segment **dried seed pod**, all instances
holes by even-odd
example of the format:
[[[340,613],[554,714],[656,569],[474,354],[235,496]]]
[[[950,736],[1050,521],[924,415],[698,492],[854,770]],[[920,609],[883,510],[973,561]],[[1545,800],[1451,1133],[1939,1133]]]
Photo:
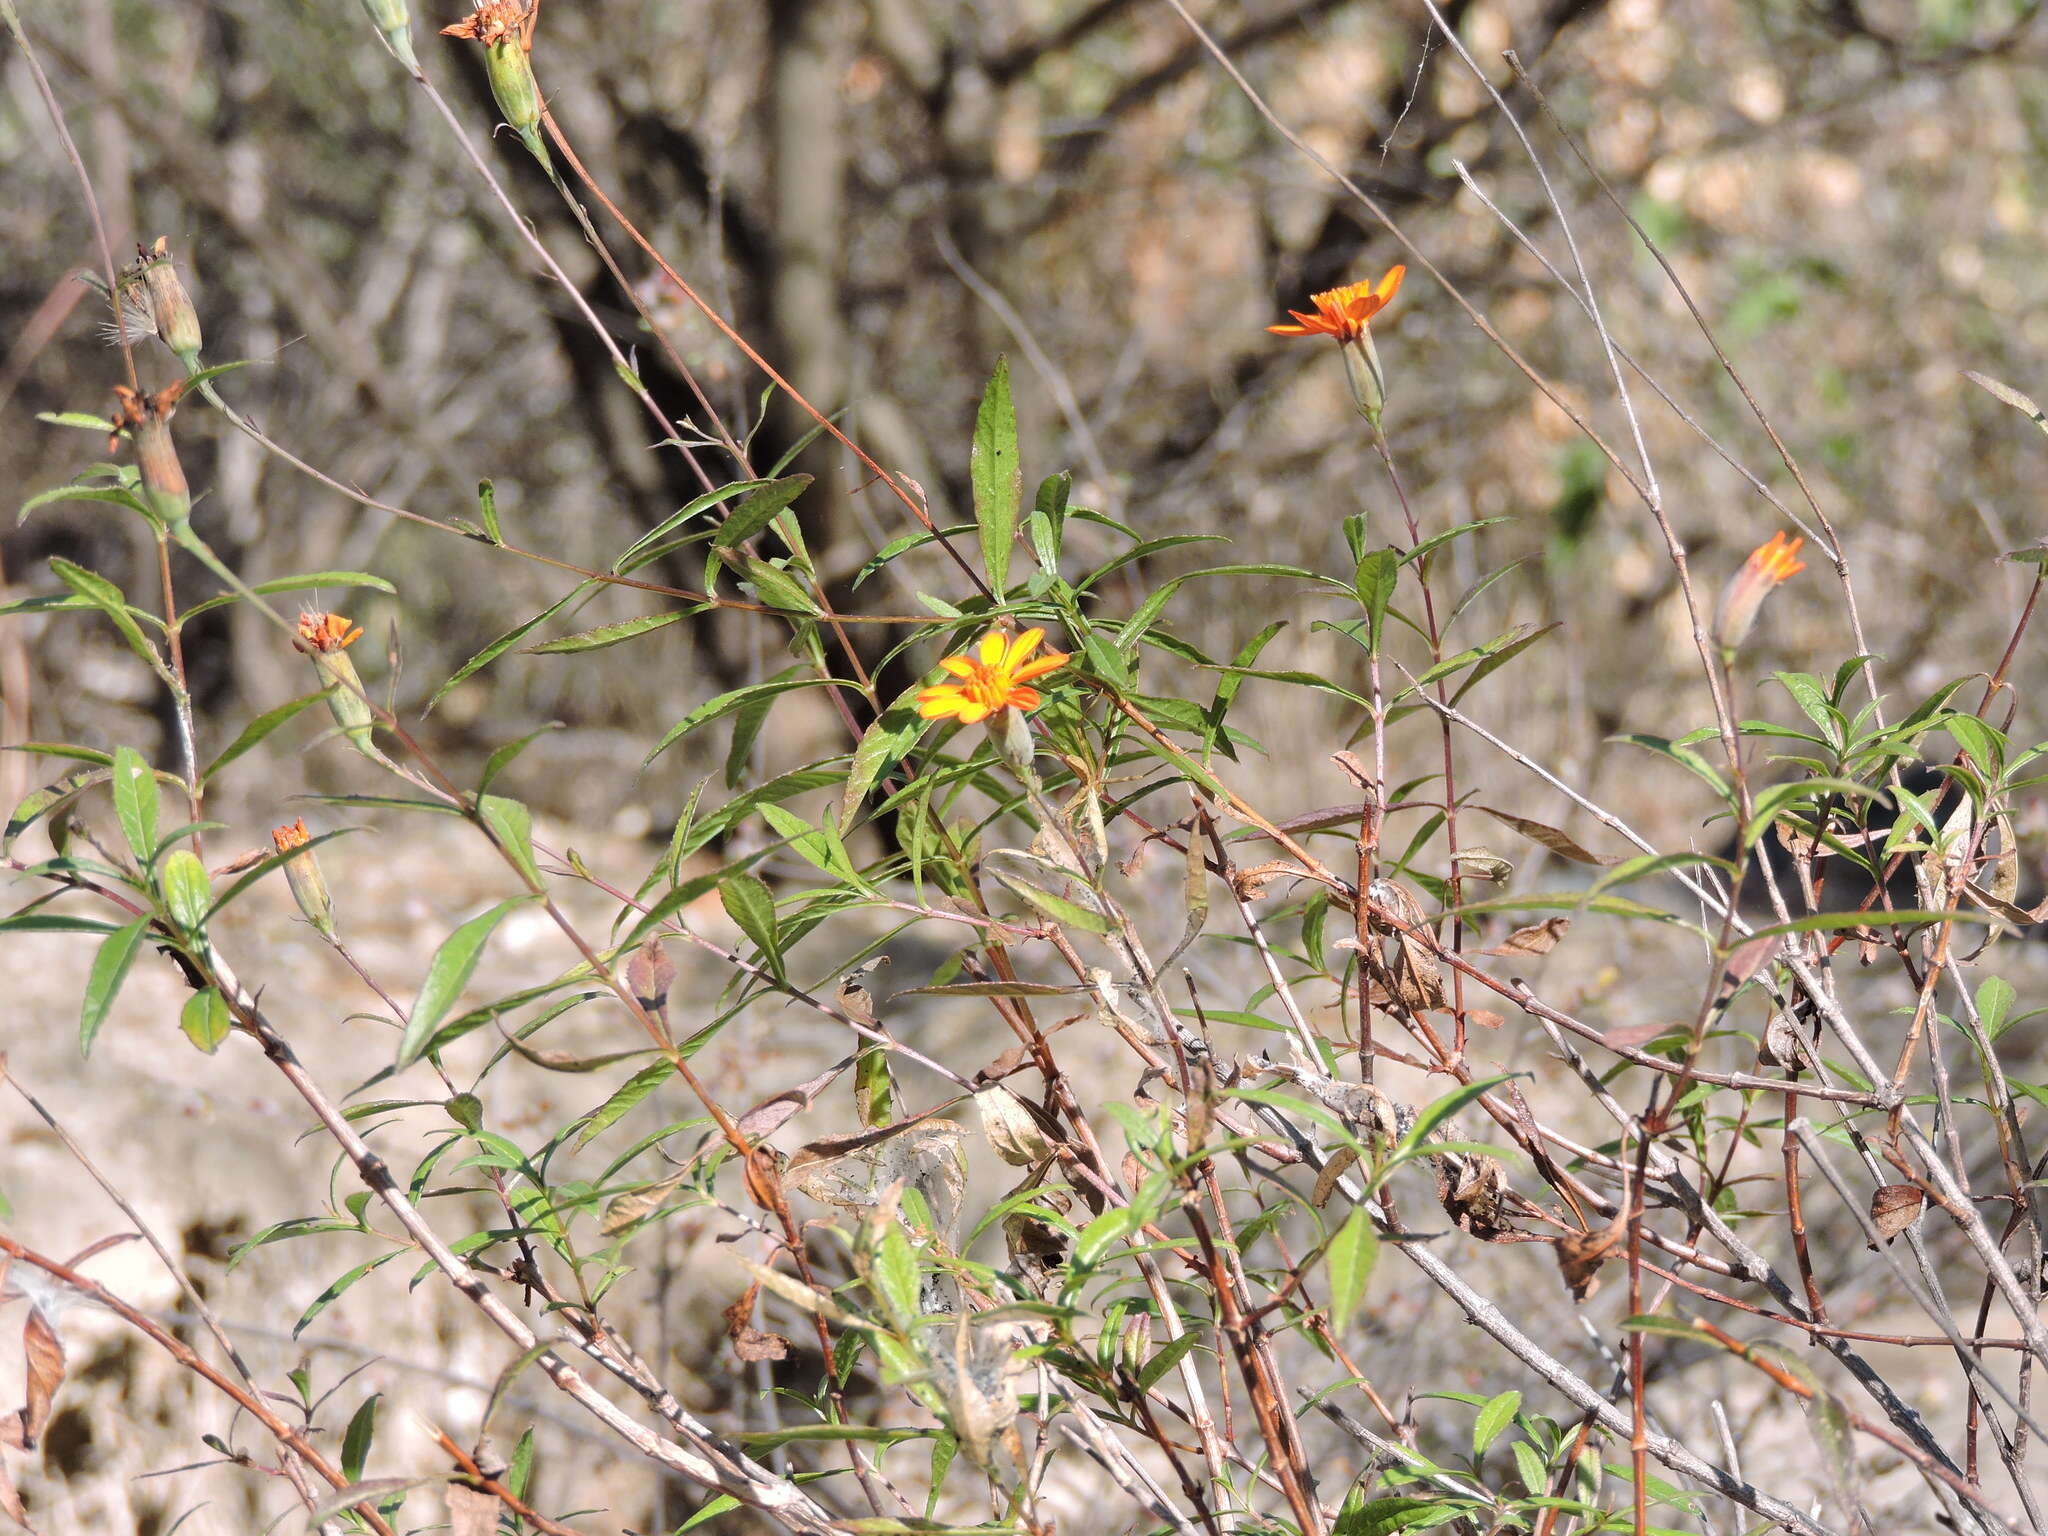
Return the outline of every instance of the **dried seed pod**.
[[[190,372],[198,369],[202,338],[198,315],[180,279],[169,251],[167,237],[159,237],[151,248],[137,247],[138,260],[134,268],[145,294],[156,334]]]

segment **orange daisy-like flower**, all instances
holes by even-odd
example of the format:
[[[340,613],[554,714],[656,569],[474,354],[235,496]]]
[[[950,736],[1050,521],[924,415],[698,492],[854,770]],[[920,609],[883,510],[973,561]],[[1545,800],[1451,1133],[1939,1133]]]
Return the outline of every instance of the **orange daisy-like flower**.
[[[998,630],[992,630],[980,640],[976,654],[947,657],[940,664],[943,670],[958,681],[921,689],[917,699],[919,716],[928,719],[956,718],[965,724],[976,724],[1009,707],[1027,711],[1040,706],[1042,695],[1028,683],[1067,664],[1068,654],[1053,652],[1029,660],[1045,638],[1043,628],[1032,628],[1009,640]]]
[[[1342,342],[1356,341],[1365,334],[1369,322],[1391,303],[1405,276],[1405,265],[1394,265],[1377,283],[1360,282],[1311,295],[1315,315],[1289,310],[1296,323],[1267,326],[1269,333],[1287,336],[1328,335]]]
[[[273,829],[272,836],[274,845],[278,853],[290,853],[297,849],[305,847],[311,840],[303,818],[297,818],[294,823]]]
[[[330,654],[341,651],[361,637],[363,630],[339,614],[306,612],[300,614],[294,647],[307,654]]]

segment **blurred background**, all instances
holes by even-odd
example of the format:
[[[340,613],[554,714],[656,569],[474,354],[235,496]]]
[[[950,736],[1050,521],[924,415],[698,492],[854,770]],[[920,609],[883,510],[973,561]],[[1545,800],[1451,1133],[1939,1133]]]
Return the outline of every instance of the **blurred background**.
[[[776,4],[546,0],[536,65],[557,116],[591,170],[692,282],[885,465],[918,481],[941,525],[962,519],[972,408],[998,352],[1013,358],[1030,478],[1071,467],[1078,501],[1158,534],[1228,533],[1226,557],[1318,565],[1340,557],[1343,516],[1396,514],[1326,347],[1262,333],[1313,290],[1381,272],[1404,253],[1361,207],[1263,123],[1168,6],[1124,0],[779,0]],[[1500,57],[1512,48],[1617,195],[1658,239],[1844,534],[1887,689],[1917,691],[1995,661],[2026,574],[1990,558],[2032,538],[2037,445],[2023,418],[1960,380],[1964,367],[2041,390],[2043,36],[2022,0],[1446,0],[1445,15],[1534,135],[1616,338],[1733,457],[1795,507],[1798,491],[1662,275]],[[251,0],[85,0],[34,9],[117,248],[168,235],[204,317],[208,360],[257,359],[220,387],[279,441],[382,501],[473,519],[477,480],[493,478],[510,539],[571,560],[599,563],[698,490],[466,164],[442,124],[364,32],[352,0],[282,7]],[[1452,552],[1465,574],[1520,560],[1464,621],[1467,644],[1522,623],[1563,622],[1544,664],[1497,691],[1503,733],[1668,835],[1613,730],[1704,715],[1697,670],[1657,533],[1621,480],[1419,269],[1376,331],[1392,385],[1389,431],[1423,527],[1511,517]],[[1550,259],[1570,269],[1558,222],[1507,123],[1415,3],[1230,1],[1199,13],[1281,118],[1370,192],[1489,321],[1617,446],[1629,441],[1596,333],[1580,309],[1456,175],[1458,162]],[[458,662],[569,590],[563,575],[368,512],[280,464],[196,405],[178,419],[202,531],[252,578],[347,565],[403,578],[397,601],[330,598],[403,653],[399,699],[421,703]],[[424,722],[441,751],[478,751],[553,719],[577,726],[524,761],[518,791],[557,812],[661,835],[692,764],[684,753],[635,779],[640,740],[712,693],[784,664],[754,625],[703,619],[596,658],[508,657]],[[25,499],[104,455],[89,436],[36,424],[37,410],[105,410],[119,365],[72,270],[95,263],[88,222],[19,59],[7,59],[0,128],[9,212],[1,290],[0,473]],[[148,749],[162,726],[142,667],[80,618],[33,625],[32,735]],[[1641,421],[1671,514],[1708,591],[1783,519],[1639,381]],[[805,427],[721,338],[617,237],[618,260],[731,427],[771,463]],[[674,416],[704,420],[535,167],[505,134],[487,152],[519,203]],[[800,465],[822,478],[800,507],[828,572],[842,582],[906,521],[842,454],[811,450]],[[203,704],[253,712],[301,690],[301,663],[252,621],[220,614],[190,644]],[[15,591],[52,591],[51,553],[131,581],[150,555],[110,518],[47,510],[0,543]],[[1826,570],[1783,593],[1752,656],[1824,670],[1852,650]],[[431,35],[462,10],[419,5],[420,48],[481,136],[494,118],[476,48]],[[1170,622],[1210,654],[1229,654],[1266,616],[1183,599]],[[846,605],[913,613],[919,575],[943,592],[946,567],[916,555]],[[1348,667],[1334,638],[1297,626],[1265,654],[1275,667]],[[613,590],[559,630],[657,610]],[[1218,561],[1211,545],[1160,557],[1151,575]],[[689,557],[653,576],[695,586]]]
[[[1162,577],[1224,559],[1345,568],[1340,524],[1360,513],[1389,541],[1400,517],[1327,345],[1264,334],[1312,292],[1411,260],[1406,287],[1374,329],[1391,384],[1387,431],[1423,531],[1505,518],[1444,552],[1447,592],[1512,565],[1461,617],[1458,644],[1556,623],[1534,658],[1474,690],[1488,724],[1668,847],[1713,839],[1685,780],[1608,737],[1705,724],[1708,700],[1660,535],[1629,487],[1367,211],[1272,130],[1163,0],[545,0],[534,61],[556,116],[589,169],[692,283],[884,466],[917,482],[942,527],[969,519],[966,444],[995,356],[1011,358],[1027,479],[1071,468],[1075,498],[1151,536],[1221,533],[1235,542],[1168,552],[1102,591],[1103,612],[1128,613]],[[2033,573],[1995,558],[2038,538],[2042,443],[2024,417],[1961,379],[1972,368],[2047,399],[2048,35],[2028,0],[1443,0],[1443,12],[1537,146],[1614,338],[1721,448],[1632,378],[1643,440],[1705,598],[1783,519],[1743,470],[1795,509],[1804,497],[1663,273],[1501,55],[1513,49],[1597,174],[1660,245],[1842,535],[1883,688],[1902,704],[1997,662]],[[208,362],[254,359],[218,388],[278,441],[367,495],[441,519],[472,518],[486,477],[513,543],[597,566],[698,493],[572,305],[532,257],[429,105],[374,42],[355,0],[23,0],[119,252],[166,235],[204,319]],[[399,595],[325,594],[369,632],[356,654],[431,749],[457,767],[554,720],[504,783],[618,879],[637,880],[723,736],[634,767],[665,728],[708,697],[791,663],[767,624],[706,616],[589,657],[507,655],[421,718],[419,709],[462,660],[566,594],[575,578],[367,510],[290,469],[194,403],[176,418],[201,530],[250,579],[350,567],[392,579]],[[1569,272],[1559,217],[1504,116],[1412,0],[1190,0],[1190,7],[1284,123],[1367,191],[1506,341],[1627,457],[1631,437],[1595,327],[1502,218]],[[71,1109],[223,1303],[288,1327],[334,1258],[269,1249],[228,1279],[226,1249],[326,1177],[318,1145],[275,1159],[276,1127],[303,1117],[253,1065],[224,1075],[169,1034],[175,979],[139,972],[120,1017],[149,1022],[166,1060],[111,1027],[91,1076],[78,1073],[72,1022],[86,951],[48,941],[0,1021],[17,1072]],[[98,264],[90,224],[22,59],[1,53],[0,478],[22,502],[105,457],[105,443],[35,413],[108,410],[121,367],[75,269]],[[172,1368],[106,1329],[53,1432],[45,1495],[57,1530],[159,1532],[198,1495],[134,1480],[190,1450]],[[160,689],[102,624],[63,614],[5,620],[7,736],[169,753]],[[415,0],[415,40],[503,183],[688,437],[707,420],[526,153],[501,134],[475,48],[432,35],[465,8]],[[456,1306],[332,1310],[303,1339],[249,1332],[267,1370],[317,1358],[324,1382],[376,1352],[401,1362],[379,1384],[453,1422],[476,1407],[499,1360]],[[448,838],[409,827],[368,854],[335,853],[371,969],[406,975],[455,916],[493,897]],[[955,580],[927,549],[851,587],[906,517],[844,454],[809,445],[797,462],[819,480],[798,508],[843,607],[903,614]],[[600,217],[622,269],[758,467],[798,449],[808,424]],[[212,748],[311,680],[274,631],[229,608],[195,625],[186,647]],[[1325,759],[1359,723],[1299,690],[1267,689],[1232,717],[1273,750],[1251,770],[1275,815],[1356,797]],[[150,599],[155,549],[127,525],[75,504],[45,508],[0,538],[10,595],[56,592],[49,556],[82,562]],[[1812,568],[1775,597],[1739,668],[1747,712],[1786,716],[1783,696],[1749,687],[1778,666],[1828,673],[1854,650],[1832,573],[1808,548]],[[309,712],[259,750],[208,806],[258,840],[292,792],[360,779]],[[14,1115],[0,1175],[25,1225],[96,1237],[112,1219],[44,1128]],[[338,1083],[363,1076],[337,1001],[351,986],[305,937],[240,915],[235,933],[299,983],[310,1057]],[[1292,584],[1185,588],[1169,626],[1222,656],[1300,600]],[[1407,1275],[1376,1306],[1374,1356],[1396,1380],[1442,1369],[1441,1305]],[[713,1321],[661,1311],[659,1346],[705,1411],[751,1412]],[[724,1092],[812,1061],[824,1046],[785,1022],[704,1065]],[[835,721],[793,695],[758,748],[776,770],[843,748]],[[552,1403],[535,1401],[566,1499],[613,1470]],[[1354,649],[1297,622],[1260,660],[1356,684]],[[494,1110],[512,1135],[557,1122],[597,1092],[544,1079]],[[498,987],[555,974],[546,934],[507,927]],[[610,588],[540,635],[661,611],[647,596]],[[1572,957],[1559,994],[1599,1018],[1612,952]],[[171,1316],[179,1302],[143,1257],[96,1271]],[[705,1227],[662,1249],[658,1276],[712,1273]],[[1124,548],[1107,530],[1071,524],[1077,569]],[[195,1531],[245,1529],[227,1478]],[[1698,954],[1644,939],[1635,957],[1678,975]],[[1514,809],[1564,823],[1561,805],[1518,779]],[[2039,812],[2021,824],[2026,887],[2039,883]],[[671,1487],[631,1507],[678,1520],[692,1505]],[[2022,700],[2042,679],[2031,641],[2013,666]],[[931,656],[892,662],[885,687],[909,687]],[[1467,784],[1511,777],[1474,745]],[[1938,1381],[1923,1406],[1948,1423],[1961,1405]],[[154,1405],[163,1437],[134,1434],[133,1405]],[[646,573],[695,587],[701,558]],[[8,791],[51,775],[11,758]],[[175,375],[161,350],[138,354],[158,385]]]

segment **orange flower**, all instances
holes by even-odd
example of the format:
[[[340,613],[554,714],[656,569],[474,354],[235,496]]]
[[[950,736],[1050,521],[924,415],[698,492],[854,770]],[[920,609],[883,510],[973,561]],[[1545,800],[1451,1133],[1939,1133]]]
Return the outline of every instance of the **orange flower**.
[[[273,829],[272,836],[274,845],[278,853],[289,853],[308,844],[311,838],[303,818],[297,818],[294,823]]]
[[[1713,629],[1715,640],[1730,652],[1740,645],[1752,627],[1765,597],[1774,589],[1807,567],[1796,557],[1804,542],[1803,537],[1788,538],[1781,530],[1751,552],[1744,563],[1723,589],[1717,607]]]
[[[363,630],[339,614],[330,613],[301,612],[294,647],[307,654],[330,654],[341,651],[361,637]]]
[[[1391,303],[1405,276],[1405,265],[1395,265],[1376,283],[1360,282],[1311,295],[1316,312],[1312,315],[1289,310],[1296,323],[1267,326],[1269,333],[1287,336],[1328,335],[1342,342],[1355,341],[1365,335],[1369,322]]]
[[[992,630],[980,640],[976,656],[951,656],[940,662],[941,668],[959,681],[922,689],[917,698],[919,716],[928,719],[956,718],[965,724],[976,724],[1010,707],[1026,711],[1039,707],[1043,697],[1027,683],[1066,665],[1069,655],[1050,651],[1034,660],[1027,660],[1045,638],[1043,628],[1032,628],[1007,641],[1002,631]]]

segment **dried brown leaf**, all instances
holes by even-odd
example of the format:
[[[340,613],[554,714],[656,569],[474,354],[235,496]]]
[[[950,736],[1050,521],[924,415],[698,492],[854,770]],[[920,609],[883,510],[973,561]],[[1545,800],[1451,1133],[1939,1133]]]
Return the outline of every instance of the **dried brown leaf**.
[[[1731,952],[1723,968],[1719,984],[1721,997],[1728,997],[1754,977],[1779,950],[1784,941],[1782,935],[1772,935],[1746,941]]]
[[[26,1375],[26,1403],[13,1417],[11,1423],[0,1419],[0,1437],[25,1450],[36,1450],[51,1415],[55,1393],[65,1377],[65,1361],[62,1346],[53,1325],[38,1306],[31,1307],[25,1320],[22,1335]]]
[[[1557,915],[1536,924],[1515,930],[1501,944],[1479,952],[1491,956],[1541,956],[1553,951],[1570,928],[1571,920],[1568,916]]]
[[[1312,1203],[1319,1209],[1326,1206],[1331,1196],[1337,1189],[1341,1178],[1361,1160],[1355,1149],[1345,1145],[1332,1153],[1318,1174],[1312,1195]]]
[[[26,1508],[4,1463],[0,1461],[0,1512],[29,1532],[34,1536],[34,1528],[29,1520]]]
[[[1465,1016],[1469,1024],[1489,1030],[1497,1030],[1504,1026],[1506,1020],[1504,1015],[1490,1010],[1474,1009],[1466,1009]]]
[[[1513,1232],[1506,1219],[1508,1185],[1505,1167],[1496,1157],[1460,1153],[1441,1156],[1437,1160],[1439,1203],[1459,1229],[1484,1241],[1500,1241]]]
[[[854,1064],[858,1055],[849,1055],[807,1082],[779,1092],[746,1111],[736,1123],[750,1141],[758,1141],[771,1135],[796,1114],[809,1107],[823,1090]]]
[[[1013,1166],[1026,1167],[1045,1161],[1054,1154],[1056,1143],[1031,1107],[1008,1089],[998,1085],[985,1088],[975,1095],[974,1100],[988,1144],[1005,1162]]]
[[[791,1346],[787,1338],[778,1334],[761,1330],[753,1325],[752,1318],[761,1284],[757,1281],[748,1287],[746,1292],[723,1312],[728,1338],[738,1359],[745,1363],[782,1360],[788,1357]]]
[[[1869,1214],[1880,1235],[1887,1239],[1892,1238],[1916,1221],[1925,1203],[1925,1193],[1919,1186],[1909,1183],[1892,1183],[1880,1187],[1872,1193]]]
[[[600,1233],[605,1236],[613,1236],[631,1226],[658,1207],[687,1177],[687,1170],[681,1170],[651,1185],[620,1194],[606,1203],[600,1222]]]
[[[628,990],[650,1015],[665,1018],[667,1003],[677,975],[676,967],[658,937],[650,937],[636,950],[627,966],[626,979]]]
[[[1600,1284],[1598,1272],[1622,1241],[1626,1230],[1625,1218],[1619,1215],[1608,1225],[1583,1232],[1570,1232],[1558,1238],[1554,1246],[1561,1273],[1576,1302],[1582,1303],[1591,1297]]]
[[[1596,854],[1584,848],[1563,831],[1537,821],[1484,805],[1473,807],[1495,818],[1530,840],[1572,862],[1595,867],[1606,867],[1622,862],[1619,856]]]

